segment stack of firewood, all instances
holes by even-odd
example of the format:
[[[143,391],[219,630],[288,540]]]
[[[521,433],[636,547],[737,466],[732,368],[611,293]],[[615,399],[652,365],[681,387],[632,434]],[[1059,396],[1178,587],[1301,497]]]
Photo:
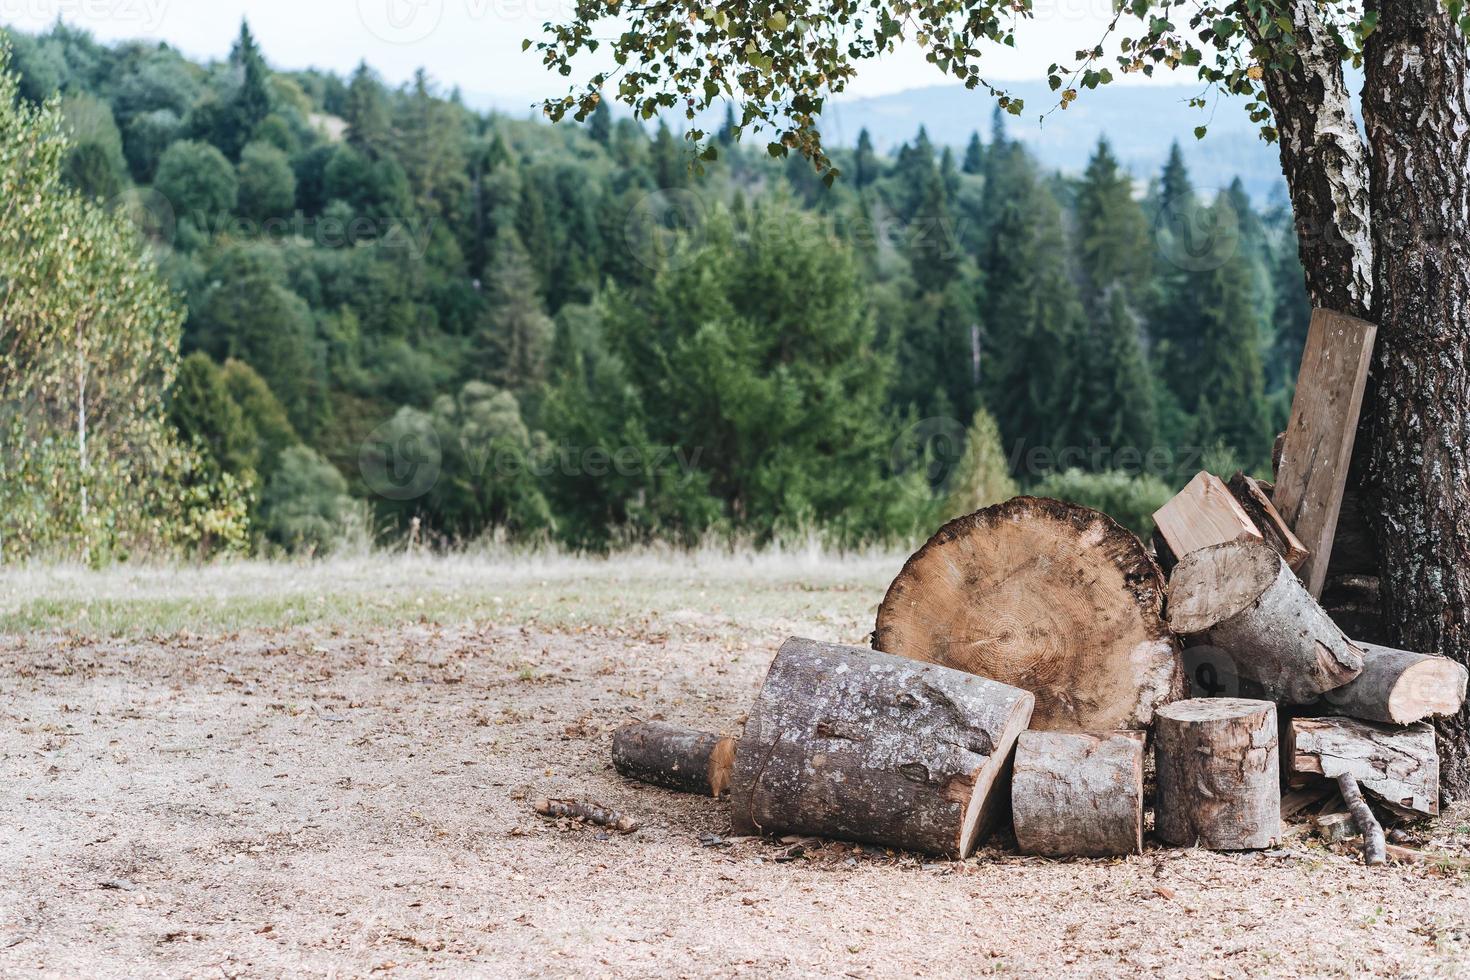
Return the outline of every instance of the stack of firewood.
[[[625,776],[679,790],[729,795],[735,833],[824,836],[964,858],[1008,814],[1019,850],[1040,855],[1117,855],[1141,852],[1145,825],[1145,751],[1152,744],[1154,836],[1166,844],[1229,850],[1269,847],[1282,839],[1282,820],[1312,816],[1324,827],[1354,827],[1364,836],[1367,861],[1383,860],[1383,830],[1369,802],[1394,819],[1436,814],[1440,803],[1435,733],[1427,718],[1459,712],[1466,694],[1467,669],[1448,659],[1355,641],[1318,601],[1328,577],[1373,331],[1371,325],[1319,310],[1313,320],[1289,428],[1279,448],[1275,485],[1239,473],[1227,482],[1203,472],[1155,515],[1154,550],[1102,513],[1059,501],[1022,496],[950,522],[907,561],[879,606],[870,649],[792,638],[777,653],[738,739],[641,722],[613,736],[613,765]]]

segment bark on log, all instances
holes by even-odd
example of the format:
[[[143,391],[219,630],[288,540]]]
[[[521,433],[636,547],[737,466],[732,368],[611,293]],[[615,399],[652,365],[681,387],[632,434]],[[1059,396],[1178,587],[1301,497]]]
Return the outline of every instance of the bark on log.
[[[1350,683],[1323,695],[1321,707],[1336,714],[1393,725],[1409,725],[1432,716],[1454,715],[1463,707],[1469,673],[1465,667],[1446,658],[1415,653],[1359,642],[1364,655],[1364,671]]]
[[[612,760],[617,771],[625,777],[677,791],[697,793],[718,797],[727,789],[739,739],[685,728],[660,722],[643,722],[627,725],[615,732],[612,744]]]
[[[1202,471],[1193,478],[1188,485],[1153,514],[1156,529],[1167,545],[1176,562],[1196,551],[1218,544],[1239,540],[1263,541],[1263,535],[1232,492],[1218,477]]]
[[[1318,778],[1335,779],[1344,771],[1352,774],[1360,786],[1403,816],[1436,815],[1439,811],[1439,766],[1433,726],[1424,721],[1408,727],[1391,727],[1349,718],[1294,718],[1290,723],[1286,758],[1290,783],[1303,786]]]
[[[1018,738],[1012,781],[1012,815],[1017,846],[1024,853],[1053,857],[1070,856],[1103,856],[1141,853],[1143,820],[1143,760],[1144,738],[1143,732],[1075,733],[1027,731]]]
[[[1271,702],[1232,698],[1184,700],[1161,708],[1156,717],[1155,760],[1157,777],[1156,834],[1165,843],[1222,850],[1265,848],[1280,840],[1281,808],[1276,710]]]
[[[1344,801],[1363,840],[1364,863],[1370,866],[1383,865],[1386,859],[1385,851],[1386,843],[1383,828],[1363,798],[1356,780],[1351,772],[1343,771],[1336,780]]]
[[[873,643],[877,650],[973,672],[1035,693],[1037,702],[1033,727],[1044,730],[1092,731],[1145,728],[1158,706],[1182,695],[1183,683],[1176,640],[1162,620],[1163,578],[1136,536],[1100,512],[1055,500],[1019,497],[948,523],[908,560],[879,607]]]
[[[1027,726],[1035,700],[1029,692],[957,671],[859,648],[792,638],[778,651],[746,723],[732,778],[732,821],[736,834],[805,834],[858,841],[961,858],[968,855],[987,830],[994,797],[1007,798],[1009,758],[1016,739]]]
[[[1294,571],[1300,568],[1310,555],[1310,551],[1296,536],[1272,503],[1269,485],[1238,471],[1231,479],[1228,485],[1230,491],[1260,533],[1265,542],[1273,548]]]
[[[1376,539],[1380,547],[1389,641],[1394,647],[1435,652],[1470,665],[1470,456],[1465,449],[1465,433],[1470,430],[1470,155],[1470,52],[1447,4],[1394,1],[1378,4],[1379,21],[1364,43],[1363,116],[1370,144],[1372,218],[1377,246],[1373,318],[1381,325],[1369,414]],[[1445,785],[1459,798],[1470,798],[1470,709],[1438,721]]]
[[[1261,543],[1236,542],[1205,549],[1183,559],[1175,569],[1170,584],[1169,623],[1177,633],[1204,637],[1240,680],[1254,682],[1269,698],[1294,703],[1311,703],[1320,695],[1353,680],[1362,669],[1363,654],[1321,608],[1277,553]]]

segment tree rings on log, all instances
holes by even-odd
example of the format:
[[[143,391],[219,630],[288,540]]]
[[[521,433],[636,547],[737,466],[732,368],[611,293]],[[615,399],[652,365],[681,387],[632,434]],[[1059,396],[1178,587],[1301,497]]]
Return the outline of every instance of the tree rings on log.
[[[1098,511],[1051,499],[1020,497],[949,522],[907,561],[879,607],[874,640],[876,650],[959,669],[1034,692],[1037,703],[1031,726],[1041,730],[1090,731],[1146,728],[1156,708],[1184,693],[1177,641],[1162,620],[1163,584],[1159,570],[1135,535]]]
[[[809,834],[932,853],[954,858],[967,856],[988,828],[992,796],[1008,797],[1007,766],[1015,740],[1029,722],[1035,698],[1026,691],[957,671],[865,649],[793,638],[781,646],[749,715],[736,757],[731,790],[732,822],[735,834]]]

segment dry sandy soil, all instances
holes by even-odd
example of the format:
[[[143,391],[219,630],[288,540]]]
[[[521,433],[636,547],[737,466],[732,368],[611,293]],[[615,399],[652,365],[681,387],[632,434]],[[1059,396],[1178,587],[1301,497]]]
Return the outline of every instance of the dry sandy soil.
[[[190,571],[35,569],[0,580],[0,974],[77,976],[482,975],[853,976],[1457,976],[1470,975],[1470,896],[1462,875],[1423,866],[1370,870],[1304,839],[1272,854],[1227,855],[1156,848],[1128,861],[1049,862],[1009,855],[1003,842],[960,864],[845,846],[726,839],[726,805],[621,782],[607,764],[610,731],[628,719],[652,717],[734,731],[777,643],[791,632],[861,643],[897,555],[833,559],[816,553],[763,559],[651,556],[615,563],[570,560],[393,558],[307,566],[241,565]],[[641,818],[643,828],[627,836],[542,821],[529,809],[537,797],[561,795],[600,800]],[[1464,851],[1470,820],[1463,809],[1423,831],[1426,845]]]

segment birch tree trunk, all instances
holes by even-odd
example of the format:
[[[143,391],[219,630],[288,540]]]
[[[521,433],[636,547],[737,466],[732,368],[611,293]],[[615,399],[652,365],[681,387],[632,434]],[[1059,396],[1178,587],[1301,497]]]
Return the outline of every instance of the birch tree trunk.
[[[1372,505],[1369,513],[1382,555],[1385,615],[1393,644],[1470,663],[1470,376],[1470,118],[1466,39],[1437,0],[1379,0],[1380,23],[1365,45],[1364,119],[1372,149],[1371,188],[1376,261],[1372,316],[1380,328],[1368,417]],[[1470,798],[1470,714],[1465,709],[1440,721],[1443,784],[1455,798]]]

